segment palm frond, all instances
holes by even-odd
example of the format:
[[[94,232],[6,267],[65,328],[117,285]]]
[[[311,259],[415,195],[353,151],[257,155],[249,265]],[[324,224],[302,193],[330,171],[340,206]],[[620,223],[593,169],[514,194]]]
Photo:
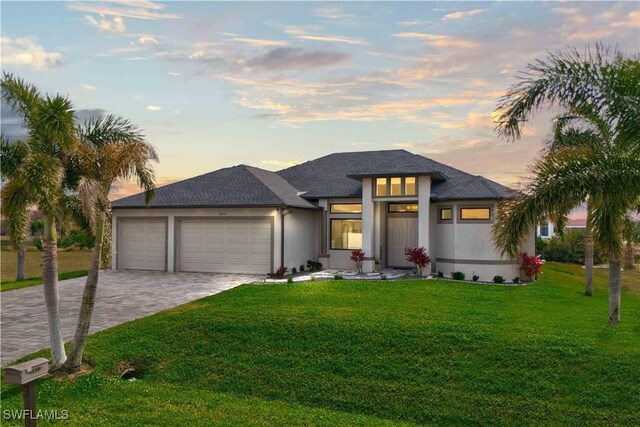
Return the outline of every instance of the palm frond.
[[[0,82],[0,87],[3,100],[15,111],[21,115],[24,122],[28,129],[30,129],[37,114],[37,112],[44,100],[42,96],[35,85],[26,82],[20,78],[16,77],[12,73],[3,72]]]

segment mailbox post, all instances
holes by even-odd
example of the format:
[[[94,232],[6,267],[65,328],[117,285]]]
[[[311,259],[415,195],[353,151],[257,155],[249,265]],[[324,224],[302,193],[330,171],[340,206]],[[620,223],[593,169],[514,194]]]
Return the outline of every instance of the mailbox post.
[[[8,367],[4,368],[4,378],[6,383],[11,384],[17,384],[21,386],[24,400],[25,418],[25,427],[36,427],[36,380],[41,377],[47,375],[49,367],[48,359],[38,358],[36,359]]]

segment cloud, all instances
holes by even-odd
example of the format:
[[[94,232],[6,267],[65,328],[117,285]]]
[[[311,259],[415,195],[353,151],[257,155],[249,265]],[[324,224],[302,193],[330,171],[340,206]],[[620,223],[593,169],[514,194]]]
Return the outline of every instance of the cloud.
[[[295,166],[300,164],[300,162],[294,161],[271,160],[270,160],[262,160],[260,163],[264,165],[274,166],[281,167],[288,167]]]
[[[168,76],[169,75],[173,77],[176,77],[181,75],[181,73],[175,72],[168,72]]]
[[[626,17],[625,16],[626,20],[622,19],[611,23],[611,27],[622,27],[638,29],[640,25],[640,11],[631,11]]]
[[[613,30],[607,29],[601,29],[603,30],[583,31],[578,31],[568,35],[567,39],[571,41],[577,41],[592,40],[596,41],[602,38],[608,37],[614,34]]]
[[[354,38],[337,35],[328,35],[312,34],[303,28],[298,26],[287,26],[284,32],[296,38],[301,40],[314,41],[319,41],[350,44],[353,45],[368,45],[365,41],[360,38]]]
[[[147,110],[152,111],[158,111],[162,109],[162,107],[154,105],[148,105],[146,108]]]
[[[431,45],[438,48],[450,48],[454,47],[459,48],[471,48],[479,46],[478,41],[445,35],[413,32],[405,32],[403,33],[393,34],[396,37],[423,40]]]
[[[272,71],[276,71],[288,69],[305,69],[320,68],[333,65],[344,61],[349,58],[349,55],[340,52],[322,51],[315,51],[307,52],[302,48],[284,47],[280,47],[271,50],[265,54],[246,61],[246,66],[253,68],[259,68]]]
[[[155,37],[148,35],[143,35],[138,38],[138,42],[141,44],[147,44],[151,43],[153,44],[157,44],[159,43],[157,39]]]
[[[2,62],[3,66],[8,65],[23,65],[31,67],[39,71],[43,71],[53,68],[62,64],[63,62],[61,53],[55,52],[46,52],[43,47],[39,45],[29,38],[17,38],[13,40],[8,37],[4,36],[0,38],[2,50]]]
[[[128,18],[150,20],[173,19],[181,19],[182,15],[171,13],[166,13],[162,11],[166,8],[166,5],[149,1],[141,0],[143,1],[121,1],[99,2],[68,2],[66,8],[70,10],[105,16],[126,17]]]
[[[471,10],[465,11],[460,11],[448,14],[443,17],[443,20],[453,20],[466,19],[487,11],[487,9],[475,9]]]
[[[262,39],[249,38],[239,37],[234,37],[229,40],[233,41],[245,43],[254,46],[285,46],[288,44],[285,42],[276,40]]]
[[[356,18],[356,15],[344,12],[340,7],[327,6],[327,7],[316,8],[312,9],[312,13],[316,16],[322,18],[334,21],[347,21]]]
[[[117,16],[112,19],[106,18],[98,20],[90,15],[85,15],[84,21],[100,31],[106,32],[117,33],[122,33],[126,31],[126,28],[123,21],[122,17]]]

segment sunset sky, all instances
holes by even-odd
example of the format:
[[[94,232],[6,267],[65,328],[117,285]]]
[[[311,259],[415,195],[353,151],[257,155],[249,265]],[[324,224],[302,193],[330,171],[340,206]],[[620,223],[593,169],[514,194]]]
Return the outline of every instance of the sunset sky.
[[[541,114],[529,124],[524,139],[512,144],[496,139],[491,118],[498,97],[515,81],[514,75],[529,62],[545,56],[547,51],[571,45],[581,49],[600,40],[634,54],[640,51],[640,2],[586,2],[336,3],[285,2],[233,3],[124,1],[108,2],[1,2],[2,43],[2,69],[17,74],[45,91],[68,94],[84,117],[102,111],[121,115],[138,124],[159,151],[160,161],[156,168],[160,184],[242,163],[273,170],[335,152],[402,148],[515,187],[549,131],[551,113]],[[19,132],[9,112],[3,107],[3,132]],[[114,197],[137,191],[132,185],[122,184]]]

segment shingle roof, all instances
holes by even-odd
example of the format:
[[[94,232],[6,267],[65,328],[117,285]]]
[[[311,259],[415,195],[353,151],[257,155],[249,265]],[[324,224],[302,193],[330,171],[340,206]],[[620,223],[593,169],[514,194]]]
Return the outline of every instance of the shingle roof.
[[[298,191],[280,176],[272,172],[244,165],[241,165],[223,169],[174,183],[158,188],[149,207],[216,207],[283,206],[314,209],[315,205],[297,195]],[[145,207],[144,194],[140,193],[112,202],[112,208],[124,208]]]
[[[481,199],[499,199],[507,197],[512,194],[512,190],[499,184],[482,177],[472,175],[422,156],[413,154],[405,150],[385,150],[379,151],[336,153],[276,172],[301,191],[306,191],[303,197],[310,199],[324,197],[346,197],[361,196],[362,192],[361,182],[357,178],[361,176],[372,175],[405,174],[427,174],[435,176],[431,191],[433,200]]]

